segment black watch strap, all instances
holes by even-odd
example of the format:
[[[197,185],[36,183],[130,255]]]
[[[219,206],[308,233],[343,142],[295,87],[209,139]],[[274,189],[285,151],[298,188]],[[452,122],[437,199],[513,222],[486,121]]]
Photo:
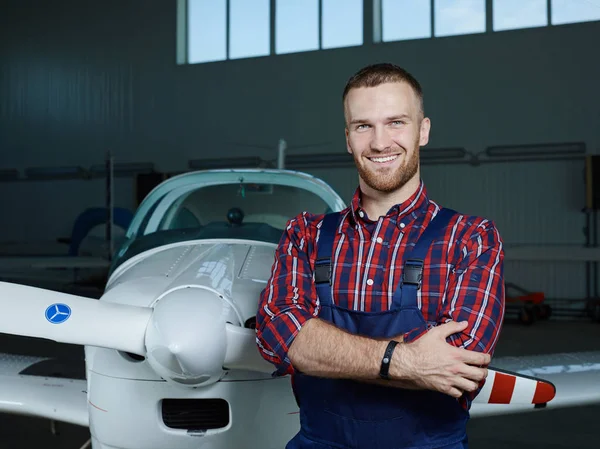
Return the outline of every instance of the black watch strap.
[[[399,342],[392,339],[388,344],[382,359],[379,376],[384,379],[389,380],[389,369],[393,353],[396,346]]]

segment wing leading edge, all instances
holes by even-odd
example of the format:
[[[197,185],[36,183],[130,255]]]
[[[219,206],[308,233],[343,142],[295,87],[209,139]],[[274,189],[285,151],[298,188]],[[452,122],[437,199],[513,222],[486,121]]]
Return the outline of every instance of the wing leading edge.
[[[87,403],[87,385],[85,380],[38,375],[22,374],[33,366],[50,359],[44,358],[4,354],[0,354],[0,412],[45,418],[87,427],[89,425]]]

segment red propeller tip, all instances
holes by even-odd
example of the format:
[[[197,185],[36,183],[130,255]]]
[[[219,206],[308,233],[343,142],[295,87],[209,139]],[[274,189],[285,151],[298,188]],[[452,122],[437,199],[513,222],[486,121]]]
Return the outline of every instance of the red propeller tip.
[[[555,387],[551,384],[547,382],[538,381],[537,383],[535,392],[532,403],[535,404],[542,404],[550,402],[555,396],[556,392]]]

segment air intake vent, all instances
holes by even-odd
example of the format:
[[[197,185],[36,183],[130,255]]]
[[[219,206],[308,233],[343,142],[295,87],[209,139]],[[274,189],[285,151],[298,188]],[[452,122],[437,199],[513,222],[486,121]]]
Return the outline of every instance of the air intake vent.
[[[162,404],[162,416],[164,424],[168,427],[176,429],[195,430],[205,430],[223,428],[229,424],[229,407],[228,402],[222,399],[163,399]]]

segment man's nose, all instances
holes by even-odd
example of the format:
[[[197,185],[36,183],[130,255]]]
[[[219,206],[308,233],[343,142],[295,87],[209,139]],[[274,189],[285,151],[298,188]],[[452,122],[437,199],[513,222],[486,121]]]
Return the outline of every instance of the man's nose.
[[[375,127],[371,144],[371,149],[378,151],[384,151],[392,146],[392,140],[388,132],[383,128],[379,127]]]

